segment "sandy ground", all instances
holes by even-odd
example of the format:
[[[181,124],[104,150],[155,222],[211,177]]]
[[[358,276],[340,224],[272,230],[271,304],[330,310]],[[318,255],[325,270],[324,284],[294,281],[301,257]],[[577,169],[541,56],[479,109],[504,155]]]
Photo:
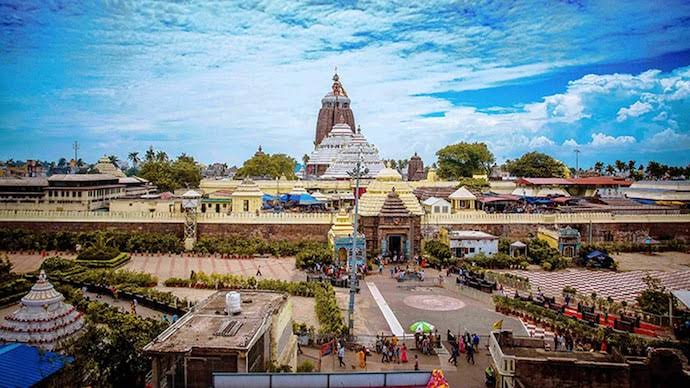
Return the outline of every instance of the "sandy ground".
[[[662,252],[651,255],[640,253],[624,253],[611,255],[618,263],[620,271],[645,270],[672,271],[690,270],[690,254],[678,252]]]

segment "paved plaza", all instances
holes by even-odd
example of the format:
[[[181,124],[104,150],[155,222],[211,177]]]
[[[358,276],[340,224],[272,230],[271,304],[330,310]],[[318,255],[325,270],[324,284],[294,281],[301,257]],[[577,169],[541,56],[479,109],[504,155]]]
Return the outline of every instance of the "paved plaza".
[[[291,257],[279,258],[225,259],[215,256],[208,257],[204,256],[181,255],[173,254],[132,254],[130,261],[121,268],[129,270],[149,273],[158,277],[161,282],[172,277],[189,278],[191,271],[210,273],[237,274],[247,276],[255,276],[259,267],[263,277],[272,279],[291,280],[305,280],[304,274],[295,268],[295,259]],[[45,257],[39,254],[18,253],[8,254],[10,260],[13,264],[13,271],[21,274],[38,270],[44,259],[53,256],[59,256],[69,259],[74,259],[77,255],[60,252],[47,252]]]
[[[390,308],[393,323],[387,322],[389,327],[385,332],[389,334],[394,333],[393,327],[399,327],[405,333],[409,335],[414,334],[409,331],[410,324],[420,320],[428,321],[436,327],[441,335],[445,338],[448,329],[455,333],[467,331],[481,335],[488,335],[493,323],[502,319],[504,328],[512,330],[518,335],[527,334],[525,328],[519,321],[495,312],[488,302],[488,294],[478,293],[480,299],[472,297],[475,290],[465,290],[455,285],[455,277],[444,277],[443,287],[438,287],[438,271],[427,269],[427,277],[424,282],[414,281],[398,282],[387,274],[368,276],[365,282],[373,284],[383,298],[383,312]],[[381,313],[386,321],[386,312]]]

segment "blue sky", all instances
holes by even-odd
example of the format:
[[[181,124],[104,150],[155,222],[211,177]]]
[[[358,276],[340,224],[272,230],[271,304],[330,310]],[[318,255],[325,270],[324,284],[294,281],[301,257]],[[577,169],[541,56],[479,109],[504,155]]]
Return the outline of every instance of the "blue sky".
[[[267,152],[283,152],[298,157],[310,151],[320,99],[328,90],[335,65],[350,96],[357,123],[386,158],[407,158],[416,151],[430,164],[440,146],[459,141],[486,141],[500,162],[536,149],[574,165],[574,148],[580,148],[582,165],[618,159],[644,161],[651,159],[673,164],[690,164],[690,1],[625,1],[529,1],[425,2],[417,6],[407,2],[348,1],[240,2],[198,1],[183,2],[114,0],[89,2],[61,1],[0,1],[0,157],[53,159],[71,155],[71,142],[80,141],[82,158],[92,161],[104,154],[126,155],[152,145],[173,155],[185,152],[204,162],[242,163],[261,144]]]

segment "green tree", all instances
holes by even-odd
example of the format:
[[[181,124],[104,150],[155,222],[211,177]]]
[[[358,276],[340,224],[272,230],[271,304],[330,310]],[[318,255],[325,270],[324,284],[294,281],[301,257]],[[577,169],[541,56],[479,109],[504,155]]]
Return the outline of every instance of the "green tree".
[[[615,169],[611,164],[607,164],[605,171],[606,171],[607,175],[613,175],[615,173]]]
[[[566,168],[564,164],[548,155],[538,152],[530,152],[525,154],[517,160],[506,162],[506,168],[513,176],[522,177],[564,177]]]
[[[128,159],[132,162],[134,170],[135,169],[136,169],[140,161],[139,154],[138,152],[130,152],[128,156]]]
[[[598,174],[602,174],[604,169],[604,165],[601,161],[597,161],[594,165],[594,169]]]
[[[170,161],[166,153],[162,151],[155,152],[151,147],[146,153],[146,160],[140,165],[139,176],[150,181],[159,187],[160,191],[171,191],[181,188],[185,188],[198,187],[201,179],[201,171],[200,167],[193,157],[183,154],[179,156],[176,160]]]
[[[659,163],[655,161],[649,161],[646,170],[647,174],[653,178],[658,179],[662,178],[666,173],[668,170],[668,166]]]
[[[297,163],[295,159],[284,154],[256,154],[242,164],[244,165],[238,169],[235,178],[239,179],[247,177],[269,177],[275,179],[284,176],[289,179],[297,179],[294,170]]]
[[[620,160],[616,160],[614,163],[616,168],[619,172],[623,172],[626,171],[627,167],[626,163]]]
[[[485,143],[471,143],[461,142],[443,148],[436,153],[439,167],[438,172],[439,176],[446,179],[457,179],[463,177],[471,177],[475,174],[489,174],[492,166],[495,160],[494,156]]]
[[[117,167],[119,167],[118,162],[119,164],[119,158],[115,155],[109,155],[108,158],[111,163]]]
[[[661,281],[657,278],[647,275],[641,280],[646,284],[647,288],[639,294],[636,298],[637,303],[641,310],[650,313],[661,315],[667,314],[669,309],[669,299],[671,296],[661,284]]]

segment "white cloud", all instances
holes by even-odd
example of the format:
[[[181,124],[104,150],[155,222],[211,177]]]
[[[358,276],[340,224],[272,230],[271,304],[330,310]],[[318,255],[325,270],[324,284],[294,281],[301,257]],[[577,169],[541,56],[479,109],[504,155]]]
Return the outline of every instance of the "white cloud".
[[[644,142],[647,149],[651,152],[666,152],[680,150],[690,150],[690,135],[685,133],[679,133],[670,128],[668,128],[660,132],[656,133]]]
[[[617,114],[617,121],[620,122],[624,121],[630,117],[638,117],[642,115],[651,111],[653,107],[649,103],[638,101],[626,108],[624,107],[619,110]]]
[[[592,138],[591,145],[596,147],[601,146],[619,146],[628,144],[632,144],[636,142],[635,138],[631,136],[620,136],[616,137],[607,135],[603,133],[593,133]]]
[[[530,140],[529,145],[530,148],[540,148],[549,146],[553,146],[555,143],[550,139],[544,136],[538,136]]]
[[[568,139],[563,142],[563,146],[570,147],[576,147],[580,145],[575,140],[571,138],[572,139]]]

